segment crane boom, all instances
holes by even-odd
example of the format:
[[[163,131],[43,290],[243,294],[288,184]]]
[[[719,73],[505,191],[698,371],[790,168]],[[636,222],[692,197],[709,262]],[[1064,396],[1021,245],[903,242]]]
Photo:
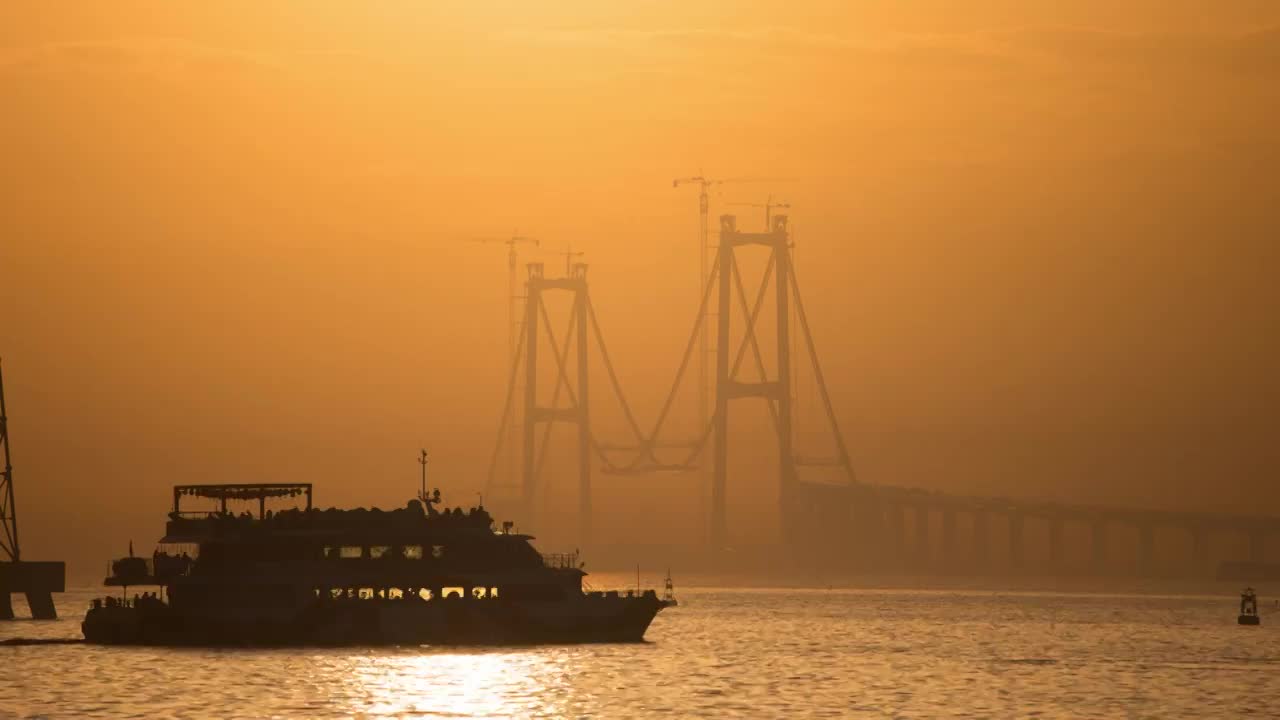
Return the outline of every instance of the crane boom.
[[[473,238],[472,242],[483,244],[498,243],[506,245],[508,249],[507,328],[508,350],[507,361],[513,369],[517,360],[517,305],[519,297],[517,272],[518,262],[517,246],[523,244],[531,244],[536,247],[540,246],[540,241],[536,238],[513,233],[510,237],[491,237]],[[509,485],[514,483],[515,460],[514,455],[514,444],[509,444],[507,456],[507,479]],[[514,419],[511,430],[514,432]]]
[[[540,245],[540,241],[536,238],[515,234],[505,238],[493,237],[473,238],[472,242],[484,244],[493,243],[500,243],[508,246],[508,344],[509,360],[514,359],[515,349],[516,325],[517,275],[518,258],[517,245],[524,244]]]
[[[10,443],[7,431],[7,419],[5,407],[2,369],[0,369],[0,446],[3,446],[3,467],[0,471],[0,527],[2,531],[0,538],[0,549],[15,563],[21,561],[19,542],[10,453]]]
[[[769,195],[765,203],[735,202],[728,205],[760,208],[764,208],[765,212],[765,223],[764,227],[766,232],[770,231],[771,227],[771,218],[772,210],[777,209],[788,209],[791,207],[790,203],[779,202],[775,204],[771,195]]]

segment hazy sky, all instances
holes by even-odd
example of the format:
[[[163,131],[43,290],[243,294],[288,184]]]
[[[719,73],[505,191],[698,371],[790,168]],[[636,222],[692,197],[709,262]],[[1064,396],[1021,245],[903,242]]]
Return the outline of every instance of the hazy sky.
[[[457,503],[473,504],[493,442],[505,381],[505,248],[465,240],[520,231],[543,238],[549,266],[567,244],[586,252],[595,304],[621,376],[647,426],[670,381],[695,312],[697,193],[670,180],[699,173],[777,179],[719,189],[712,207],[759,223],[758,211],[727,202],[791,201],[801,283],[837,411],[861,477],[871,482],[1104,503],[1280,513],[1276,408],[1280,403],[1277,266],[1280,259],[1280,6],[1273,2],[902,0],[747,2],[525,2],[7,2],[0,6],[0,330],[25,554],[87,563],[159,535],[171,483],[315,480],[321,504],[399,504],[416,488],[418,447],[432,449],[434,478]],[[625,535],[691,521],[696,499],[689,477],[597,478],[603,532]],[[734,535],[772,523],[764,412],[752,407],[735,416]],[[569,464],[556,457],[551,504],[571,503]],[[601,381],[594,390],[603,436],[621,427]],[[824,455],[824,440],[804,435],[801,447]]]

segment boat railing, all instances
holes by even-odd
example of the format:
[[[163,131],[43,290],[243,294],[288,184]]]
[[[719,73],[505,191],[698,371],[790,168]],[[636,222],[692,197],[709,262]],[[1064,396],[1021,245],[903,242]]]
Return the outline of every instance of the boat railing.
[[[657,594],[655,590],[651,589],[643,589],[629,588],[627,589],[583,589],[583,596],[590,599],[642,598],[640,597],[657,598]]]
[[[577,569],[581,567],[580,555],[576,552],[572,553],[554,553],[542,554],[543,563],[545,567],[556,569]]]
[[[113,596],[99,597],[92,598],[89,603],[90,609],[113,608],[142,608],[150,606],[163,605],[164,601],[155,593],[145,593],[140,595],[136,594],[131,598],[124,596],[118,598]]]
[[[189,575],[193,564],[191,558],[180,556],[160,555],[152,558],[130,557],[107,561],[107,577],[122,581],[135,580],[141,581],[166,579]]]

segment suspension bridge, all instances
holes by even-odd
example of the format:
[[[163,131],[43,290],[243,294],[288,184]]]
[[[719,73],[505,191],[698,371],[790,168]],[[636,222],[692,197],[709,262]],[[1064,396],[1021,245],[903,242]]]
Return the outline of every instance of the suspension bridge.
[[[652,424],[642,426],[619,379],[589,291],[586,263],[568,263],[564,276],[549,276],[543,263],[528,263],[523,319],[514,348],[498,439],[490,462],[487,493],[495,496],[506,490],[519,494],[524,525],[537,527],[536,512],[553,424],[575,424],[579,537],[583,542],[591,538],[593,464],[604,474],[617,475],[682,472],[705,475],[709,478],[709,543],[716,548],[727,540],[727,501],[730,413],[738,400],[757,399],[765,401],[778,451],[779,504],[782,518],[790,518],[798,500],[799,468],[819,464],[840,468],[848,485],[856,480],[823,377],[791,257],[792,248],[786,215],[773,216],[764,232],[739,230],[735,216],[720,217],[719,247],[703,278],[699,307],[668,392]],[[803,341],[802,358],[813,371],[836,452],[829,458],[799,458],[793,450],[794,401],[793,332]],[[715,317],[713,410],[698,419],[695,438],[675,438],[670,428],[677,397],[686,385],[702,381],[689,378],[707,323]],[[609,390],[625,421],[627,437],[615,443],[599,438],[591,425],[591,353],[604,368]],[[753,299],[749,298],[737,254],[752,249],[762,250],[768,258]],[[552,293],[566,293],[572,300],[567,326],[558,333],[545,299]],[[503,453],[519,444],[519,482],[504,488],[500,468]],[[774,346],[765,349],[756,329],[767,306],[772,318]],[[539,364],[549,361],[556,380],[548,398],[539,392]],[[754,366],[754,377],[748,379],[743,370],[749,359]],[[709,455],[711,473],[697,473]],[[735,334],[735,315],[743,326]],[[798,332],[792,328],[793,315],[798,322]]]
[[[926,571],[1163,575],[1193,572],[1201,576],[1222,559],[1264,563],[1269,545],[1280,539],[1280,517],[1163,511],[937,493],[928,490],[859,482],[833,405],[798,281],[788,216],[771,214],[772,200],[766,206],[766,226],[760,233],[742,230],[735,215],[721,215],[715,252],[700,264],[700,302],[672,380],[652,422],[641,423],[616,370],[589,290],[587,265],[566,254],[564,275],[549,275],[545,263],[527,263],[522,318],[515,319],[505,400],[487,476],[486,495],[515,499],[521,526],[537,532],[540,494],[548,489],[545,474],[554,425],[563,424],[576,428],[572,451],[576,470],[577,540],[584,545],[593,539],[593,474],[636,477],[658,473],[678,474],[706,487],[706,544],[713,551],[730,545],[729,493],[732,415],[741,401],[763,401],[777,453],[776,502],[782,547],[802,547],[814,559],[872,569]],[[824,455],[803,455],[796,450],[797,369],[803,366],[814,392],[820,436],[830,450]],[[623,438],[603,439],[593,424],[593,409],[601,406],[590,372],[593,363],[603,368],[608,398],[621,411]],[[696,385],[697,414],[692,437],[679,437],[674,429],[689,424],[673,418],[679,395]],[[750,294],[739,254],[764,252],[764,270]],[[548,307],[548,296],[567,295],[571,311],[559,330]],[[708,181],[702,181],[702,252],[711,250],[706,224]],[[548,393],[540,379],[545,366],[555,379]],[[1090,548],[1084,558],[1071,558],[1067,546]],[[772,329],[762,340],[761,325]]]

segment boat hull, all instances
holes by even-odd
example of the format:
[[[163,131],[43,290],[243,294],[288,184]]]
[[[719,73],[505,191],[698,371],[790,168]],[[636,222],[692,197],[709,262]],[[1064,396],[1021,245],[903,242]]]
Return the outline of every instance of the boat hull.
[[[497,645],[642,642],[649,624],[666,603],[653,597],[584,598],[561,601],[515,603],[500,600],[366,601],[319,603],[291,613],[182,613],[166,605],[96,607],[89,610],[81,627],[87,642],[99,644],[241,646],[435,645]]]

